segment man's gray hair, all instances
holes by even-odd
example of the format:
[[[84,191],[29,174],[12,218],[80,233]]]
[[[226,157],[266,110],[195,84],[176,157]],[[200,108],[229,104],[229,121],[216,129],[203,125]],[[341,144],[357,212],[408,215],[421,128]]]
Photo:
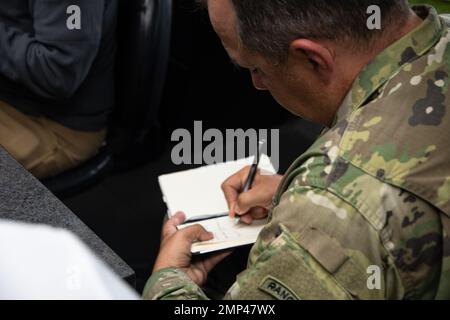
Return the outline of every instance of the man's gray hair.
[[[370,47],[374,39],[380,37],[386,30],[388,32],[402,26],[407,21],[409,8],[407,0],[232,0],[237,15],[240,40],[247,49],[257,52],[277,62],[282,62],[287,58],[289,45],[294,40],[299,38],[318,39],[325,39],[342,42],[356,50]],[[381,9],[382,30],[368,30],[367,21],[371,15],[366,12],[371,5],[377,5]]]

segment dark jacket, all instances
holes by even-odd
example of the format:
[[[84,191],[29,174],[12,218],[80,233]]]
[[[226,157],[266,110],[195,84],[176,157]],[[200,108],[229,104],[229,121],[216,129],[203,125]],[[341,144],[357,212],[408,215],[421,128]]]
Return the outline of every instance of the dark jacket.
[[[117,0],[9,0],[0,2],[0,100],[8,103],[26,114],[44,116],[71,128],[86,131],[94,131],[105,127],[107,116],[114,103],[114,73],[115,31],[117,11]]]

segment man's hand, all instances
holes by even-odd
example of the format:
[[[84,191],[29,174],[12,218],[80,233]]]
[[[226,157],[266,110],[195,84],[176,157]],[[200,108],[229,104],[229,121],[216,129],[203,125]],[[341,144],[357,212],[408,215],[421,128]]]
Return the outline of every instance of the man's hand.
[[[222,184],[222,188],[229,207],[231,217],[240,216],[242,222],[249,224],[253,222],[254,219],[262,219],[268,216],[268,208],[270,207],[272,199],[282,179],[282,175],[261,175],[259,170],[257,173],[251,188],[248,192],[241,193],[248,175],[251,167],[249,166],[244,168],[229,178]]]
[[[232,252],[223,252],[209,256],[205,259],[203,259],[193,262],[191,252],[192,243],[198,241],[207,241],[213,239],[213,234],[207,231],[201,225],[195,225],[181,230],[177,230],[177,226],[181,224],[185,221],[185,215],[179,212],[166,222],[163,228],[160,251],[153,269],[153,273],[166,268],[176,268],[185,272],[197,285],[202,286],[206,281],[208,273],[222,260]]]

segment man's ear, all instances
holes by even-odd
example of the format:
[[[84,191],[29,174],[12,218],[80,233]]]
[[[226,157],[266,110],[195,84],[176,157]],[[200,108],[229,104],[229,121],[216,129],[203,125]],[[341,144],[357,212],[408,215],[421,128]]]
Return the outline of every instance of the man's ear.
[[[326,47],[317,42],[306,39],[298,39],[293,41],[290,45],[290,51],[294,56],[298,56],[298,54],[302,54],[306,57],[313,67],[315,71],[319,73],[319,77],[325,82],[329,82],[333,72],[335,69],[335,60],[332,51]]]

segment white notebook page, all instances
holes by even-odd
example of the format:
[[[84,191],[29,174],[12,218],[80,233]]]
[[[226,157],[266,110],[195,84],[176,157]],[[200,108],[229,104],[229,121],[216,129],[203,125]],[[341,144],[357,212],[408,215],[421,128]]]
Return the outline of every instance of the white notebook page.
[[[221,189],[222,183],[229,177],[245,167],[253,163],[253,157],[245,159],[202,167],[195,169],[159,176],[159,183],[169,212],[169,216],[182,210],[186,215],[187,221],[194,221],[228,214],[228,205]],[[275,170],[272,165],[268,156],[263,154],[260,159],[259,168],[265,172],[275,174]]]
[[[214,237],[212,240],[203,242],[194,243],[191,250],[194,253],[207,253],[232,247],[245,245],[255,243],[260,232],[267,223],[267,219],[261,220],[255,220],[250,226],[226,216],[217,218],[200,221],[195,223],[185,224],[180,227],[183,228],[198,224],[202,225],[206,230],[213,233]]]

